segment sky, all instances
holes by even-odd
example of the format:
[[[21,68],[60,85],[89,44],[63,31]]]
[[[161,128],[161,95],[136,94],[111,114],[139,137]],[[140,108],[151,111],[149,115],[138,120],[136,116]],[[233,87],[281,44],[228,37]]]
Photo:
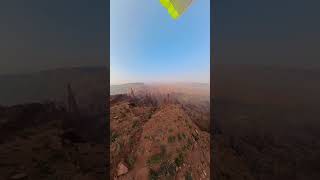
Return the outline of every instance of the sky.
[[[111,0],[110,54],[105,54],[108,33],[106,0],[30,0],[26,1],[16,0],[0,0],[0,74],[11,74],[73,66],[105,66],[108,62],[109,55],[111,59],[111,78],[114,82],[164,80],[162,81],[173,80],[208,81],[209,65],[209,34],[210,30],[209,20],[213,19],[211,26],[213,30],[212,35],[214,40],[213,44],[215,51],[214,55],[214,63],[253,64],[260,64],[305,67],[320,67],[320,53],[319,49],[320,35],[319,11],[320,1],[312,0],[270,0],[266,1],[248,0],[218,0],[212,1],[215,17],[209,18],[209,0],[196,0],[189,10],[177,21],[172,20],[158,0],[139,0],[139,4],[132,0]]]
[[[196,0],[188,10],[177,20],[173,20],[169,15],[166,9],[160,4],[159,0],[141,0],[137,1],[127,0],[111,0],[110,5],[110,71],[111,75],[110,80],[110,84],[118,84],[134,82],[199,82],[210,83],[210,0]]]
[[[264,1],[250,0],[216,0],[214,5],[215,17],[213,20],[215,57],[215,63],[230,64],[249,64],[296,67],[299,68],[320,67],[320,53],[319,49],[320,35],[320,22],[319,24],[320,13],[319,9],[320,5],[320,1],[312,0],[268,0]]]
[[[17,0],[0,0],[0,74],[13,74],[30,72],[63,67],[94,66],[102,66],[106,65],[108,61],[106,51],[108,29],[107,27],[108,21],[107,13],[108,9],[106,5],[108,1],[102,0],[29,0],[25,1]]]

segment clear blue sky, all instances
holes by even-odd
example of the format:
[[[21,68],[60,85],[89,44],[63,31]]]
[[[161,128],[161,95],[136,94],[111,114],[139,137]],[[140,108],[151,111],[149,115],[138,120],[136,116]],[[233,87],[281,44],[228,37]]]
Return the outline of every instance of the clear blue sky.
[[[204,82],[209,83],[210,78],[210,0],[196,0],[190,8],[177,20],[173,20],[162,6],[158,0],[141,0],[137,1],[129,0],[111,0],[110,15],[111,27],[110,42],[111,84],[118,84],[130,82],[194,82]]]

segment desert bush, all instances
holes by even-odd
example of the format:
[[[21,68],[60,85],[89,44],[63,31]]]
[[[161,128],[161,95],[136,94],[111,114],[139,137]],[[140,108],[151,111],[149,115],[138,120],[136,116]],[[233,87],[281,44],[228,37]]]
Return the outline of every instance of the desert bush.
[[[157,164],[161,162],[163,158],[163,156],[160,152],[159,154],[152,155],[148,161],[146,162],[150,165]]]
[[[189,137],[188,140],[187,144],[184,145],[182,149],[184,151],[189,150],[191,148],[192,144],[192,141]]]
[[[175,136],[169,136],[168,139],[169,144],[170,143],[174,143],[175,141]]]
[[[111,135],[111,141],[112,143],[116,141],[116,140],[119,136],[116,132],[112,132]]]
[[[132,155],[128,155],[127,159],[126,160],[127,165],[128,164],[130,169],[133,168],[135,161],[135,157]]]
[[[184,161],[184,157],[183,153],[180,152],[178,156],[178,157],[175,158],[175,163],[177,167],[183,166],[182,165]]]

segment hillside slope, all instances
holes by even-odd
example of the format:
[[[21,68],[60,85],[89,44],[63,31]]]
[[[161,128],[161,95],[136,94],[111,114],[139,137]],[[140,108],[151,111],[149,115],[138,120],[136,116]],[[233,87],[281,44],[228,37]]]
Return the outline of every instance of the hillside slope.
[[[71,120],[71,114],[62,108],[53,103],[48,104],[32,103],[0,108],[0,179],[31,179],[35,180],[52,179],[89,180],[105,179],[106,175],[106,145],[105,141],[100,141],[87,138],[82,132],[75,130],[75,127],[68,126],[66,127],[66,123]],[[77,122],[80,124],[86,121],[90,121],[90,124],[104,127],[106,123],[99,125],[100,118],[92,119],[84,119],[85,117],[81,115]],[[102,129],[95,128],[95,133],[90,130],[91,134],[103,134],[99,137],[104,140],[105,131]],[[100,117],[104,120],[106,117]]]
[[[131,97],[122,94],[122,99],[115,101],[111,101],[111,129],[112,133],[111,138],[111,171],[112,179],[189,179],[210,179],[210,140],[209,133],[202,131],[192,120],[185,111],[182,104],[169,102],[156,106],[151,104],[146,101],[136,101]]]

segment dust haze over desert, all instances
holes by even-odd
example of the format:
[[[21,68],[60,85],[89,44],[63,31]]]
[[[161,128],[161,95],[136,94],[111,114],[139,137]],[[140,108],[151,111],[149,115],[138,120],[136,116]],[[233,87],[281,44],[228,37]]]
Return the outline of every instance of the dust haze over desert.
[[[130,83],[115,85],[111,85],[110,87],[110,91],[111,95],[116,94],[120,94],[121,92],[125,92],[127,89],[124,88],[133,88],[139,93],[148,92],[153,93],[164,94],[177,93],[181,93],[191,95],[196,95],[205,97],[209,97],[210,93],[210,84],[206,83],[184,82],[178,82],[174,83]],[[123,87],[123,89],[120,88]]]

